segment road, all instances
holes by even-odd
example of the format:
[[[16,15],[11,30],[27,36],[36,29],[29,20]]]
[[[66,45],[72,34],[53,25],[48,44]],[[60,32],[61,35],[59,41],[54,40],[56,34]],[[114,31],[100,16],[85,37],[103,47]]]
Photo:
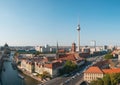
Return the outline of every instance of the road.
[[[103,56],[99,56],[87,58],[87,62],[88,61],[84,66],[80,67],[79,71],[77,72],[73,75],[69,77],[58,77],[44,83],[44,85],[63,85],[63,82],[64,84],[65,85],[78,85],[82,82],[80,81],[83,81],[83,73],[82,75],[83,71],[84,71],[90,66],[94,64],[92,63],[96,63],[99,62],[100,59],[103,59],[104,54]],[[82,74],[80,75],[76,75],[77,73]],[[67,80],[69,82],[65,83]],[[75,77],[75,78],[74,79],[74,77]]]
[[[65,85],[78,85],[83,82],[83,74],[79,76],[78,76],[74,79],[73,79],[67,84]]]
[[[51,80],[45,83],[44,85],[60,85],[61,83],[61,82],[65,81],[71,77],[58,77],[56,78]]]

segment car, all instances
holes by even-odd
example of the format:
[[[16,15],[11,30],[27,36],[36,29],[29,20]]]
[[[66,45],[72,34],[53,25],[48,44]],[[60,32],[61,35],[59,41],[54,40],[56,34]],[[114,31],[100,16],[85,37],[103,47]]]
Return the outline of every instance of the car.
[[[71,80],[67,80],[66,79],[65,84],[69,82]]]
[[[72,79],[75,79],[75,76],[72,76]]]
[[[69,76],[69,74],[65,74],[62,76],[67,77]]]

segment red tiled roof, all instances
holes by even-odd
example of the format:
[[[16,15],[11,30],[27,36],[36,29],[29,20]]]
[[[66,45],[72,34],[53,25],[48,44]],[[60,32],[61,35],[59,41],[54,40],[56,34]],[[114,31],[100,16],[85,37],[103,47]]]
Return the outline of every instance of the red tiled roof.
[[[64,55],[60,55],[59,59],[64,60],[68,60],[75,61],[76,59],[75,55],[73,54],[66,54]]]
[[[103,69],[102,71],[106,74],[119,73],[120,73],[120,68],[115,68],[117,69]]]
[[[103,73],[101,69],[100,68],[96,66],[91,66],[93,67],[89,67],[85,72],[86,73]]]
[[[63,64],[63,63],[58,61],[56,62],[48,63],[44,64],[45,67],[53,69],[57,68],[64,65]]]

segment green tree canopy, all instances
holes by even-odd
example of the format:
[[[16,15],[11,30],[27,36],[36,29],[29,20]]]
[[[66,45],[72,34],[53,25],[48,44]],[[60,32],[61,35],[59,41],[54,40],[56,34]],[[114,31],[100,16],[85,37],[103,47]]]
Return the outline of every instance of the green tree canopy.
[[[71,61],[68,60],[68,62],[67,60],[64,66],[64,69],[65,73],[69,73],[76,69],[77,67],[77,65]]]
[[[104,85],[104,83],[102,79],[100,78],[98,78],[97,81],[97,85]]]
[[[91,81],[90,85],[97,85],[97,80],[93,80],[95,81]]]
[[[110,75],[111,79],[111,85],[118,85],[116,84],[120,83],[120,73],[115,73],[117,74],[112,74]]]
[[[116,73],[114,74],[108,74],[104,75],[104,76],[101,80],[100,78],[91,82],[90,85],[119,85],[120,83],[120,73]]]
[[[77,70],[77,65],[71,61],[67,60],[63,68],[64,69],[61,69],[59,70],[60,74],[64,74],[67,73],[67,74],[75,70],[76,68]]]
[[[111,54],[107,54],[103,57],[106,59],[112,59],[113,57]]]
[[[104,85],[111,85],[111,81],[110,76],[111,75],[107,74],[105,76],[104,74],[103,81],[104,81]]]

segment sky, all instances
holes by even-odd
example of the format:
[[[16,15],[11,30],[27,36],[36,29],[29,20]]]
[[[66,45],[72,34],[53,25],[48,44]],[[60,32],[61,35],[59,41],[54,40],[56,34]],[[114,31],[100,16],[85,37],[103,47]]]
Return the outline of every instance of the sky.
[[[0,45],[4,45],[6,43],[11,46],[32,46],[49,44],[50,45],[56,45],[57,41],[61,46],[68,45],[66,46],[71,45],[74,41],[77,45],[77,36],[78,34],[76,28],[77,30],[77,26],[80,22],[81,31],[80,29],[80,41],[81,45],[91,45],[91,41],[94,40],[96,41],[97,45],[120,45],[120,37],[119,39],[120,33],[120,0],[0,0]]]

